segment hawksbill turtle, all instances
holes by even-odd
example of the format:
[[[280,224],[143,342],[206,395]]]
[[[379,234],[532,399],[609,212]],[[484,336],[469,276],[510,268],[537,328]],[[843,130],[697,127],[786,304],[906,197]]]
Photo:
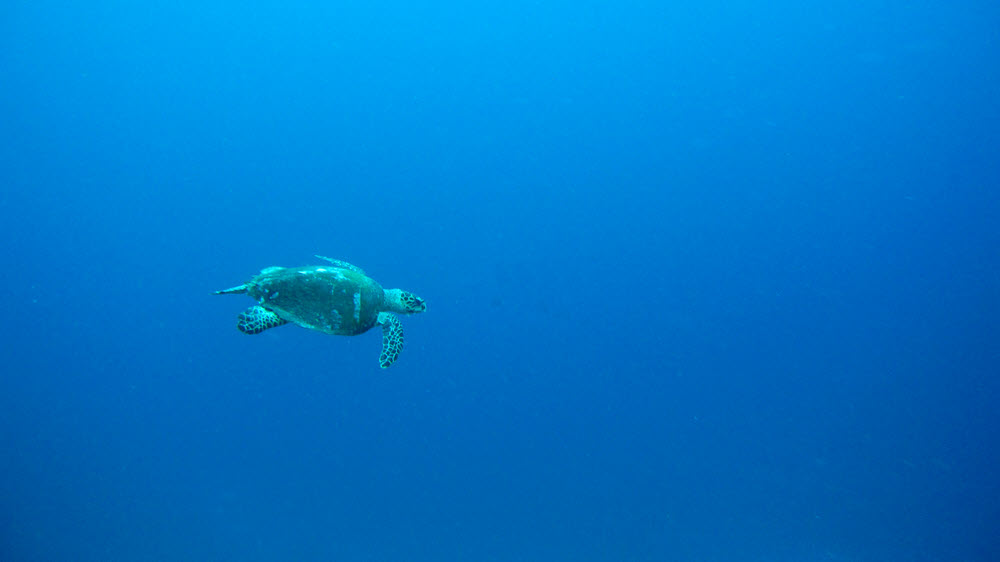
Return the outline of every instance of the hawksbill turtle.
[[[411,314],[426,311],[424,300],[409,292],[398,289],[384,289],[359,268],[346,262],[316,255],[333,266],[267,267],[245,284],[215,292],[215,294],[248,294],[260,303],[249,308],[238,316],[237,327],[241,332],[252,335],[290,322],[303,327],[334,335],[359,335],[378,325],[382,327],[383,343],[379,361],[381,368],[387,368],[397,359],[404,342],[402,325],[396,314]]]

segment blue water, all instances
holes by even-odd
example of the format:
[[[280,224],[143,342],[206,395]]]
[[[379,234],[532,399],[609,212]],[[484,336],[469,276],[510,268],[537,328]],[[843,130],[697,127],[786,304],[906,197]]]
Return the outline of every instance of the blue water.
[[[994,2],[480,2],[41,2],[7,4],[0,11],[0,219],[4,321],[0,325],[0,561],[334,560],[609,561],[986,561],[1000,559],[1000,381],[1000,64],[1000,10]],[[387,287],[407,288],[427,300],[427,313],[404,318],[407,346],[394,367],[378,369],[380,336],[334,337],[288,325],[249,337],[235,330],[236,315],[254,301],[244,296],[213,296],[268,266],[314,265],[316,252],[354,262]]]

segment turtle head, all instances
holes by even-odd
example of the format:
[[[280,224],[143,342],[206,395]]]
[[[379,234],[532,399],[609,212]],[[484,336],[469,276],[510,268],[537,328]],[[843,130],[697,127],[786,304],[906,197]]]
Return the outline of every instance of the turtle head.
[[[389,289],[384,291],[384,304],[387,311],[403,314],[414,314],[426,311],[426,305],[423,299],[410,292],[399,289]]]

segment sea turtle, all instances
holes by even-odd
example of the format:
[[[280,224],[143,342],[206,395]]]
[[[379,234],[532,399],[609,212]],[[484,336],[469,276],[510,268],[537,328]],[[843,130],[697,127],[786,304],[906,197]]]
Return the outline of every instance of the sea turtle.
[[[387,368],[396,360],[403,346],[402,324],[394,313],[407,314],[423,312],[426,308],[424,300],[409,292],[398,289],[384,289],[359,268],[346,262],[316,255],[333,266],[267,267],[245,284],[216,292],[215,294],[248,294],[260,303],[239,314],[237,328],[245,334],[257,334],[267,329],[291,322],[300,326],[334,335],[358,335],[377,325],[382,327],[383,343],[379,361],[381,368]]]

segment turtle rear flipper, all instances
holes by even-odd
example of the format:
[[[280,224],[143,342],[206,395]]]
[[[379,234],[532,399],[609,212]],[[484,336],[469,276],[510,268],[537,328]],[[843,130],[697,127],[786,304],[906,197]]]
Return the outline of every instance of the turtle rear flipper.
[[[402,349],[404,341],[403,330],[401,321],[394,314],[382,312],[378,316],[378,322],[382,328],[383,339],[382,350],[379,358],[380,368],[388,368],[397,359]]]
[[[270,328],[280,326],[288,322],[273,312],[261,306],[254,306],[249,308],[238,316],[237,328],[242,332],[249,335],[258,334]]]

